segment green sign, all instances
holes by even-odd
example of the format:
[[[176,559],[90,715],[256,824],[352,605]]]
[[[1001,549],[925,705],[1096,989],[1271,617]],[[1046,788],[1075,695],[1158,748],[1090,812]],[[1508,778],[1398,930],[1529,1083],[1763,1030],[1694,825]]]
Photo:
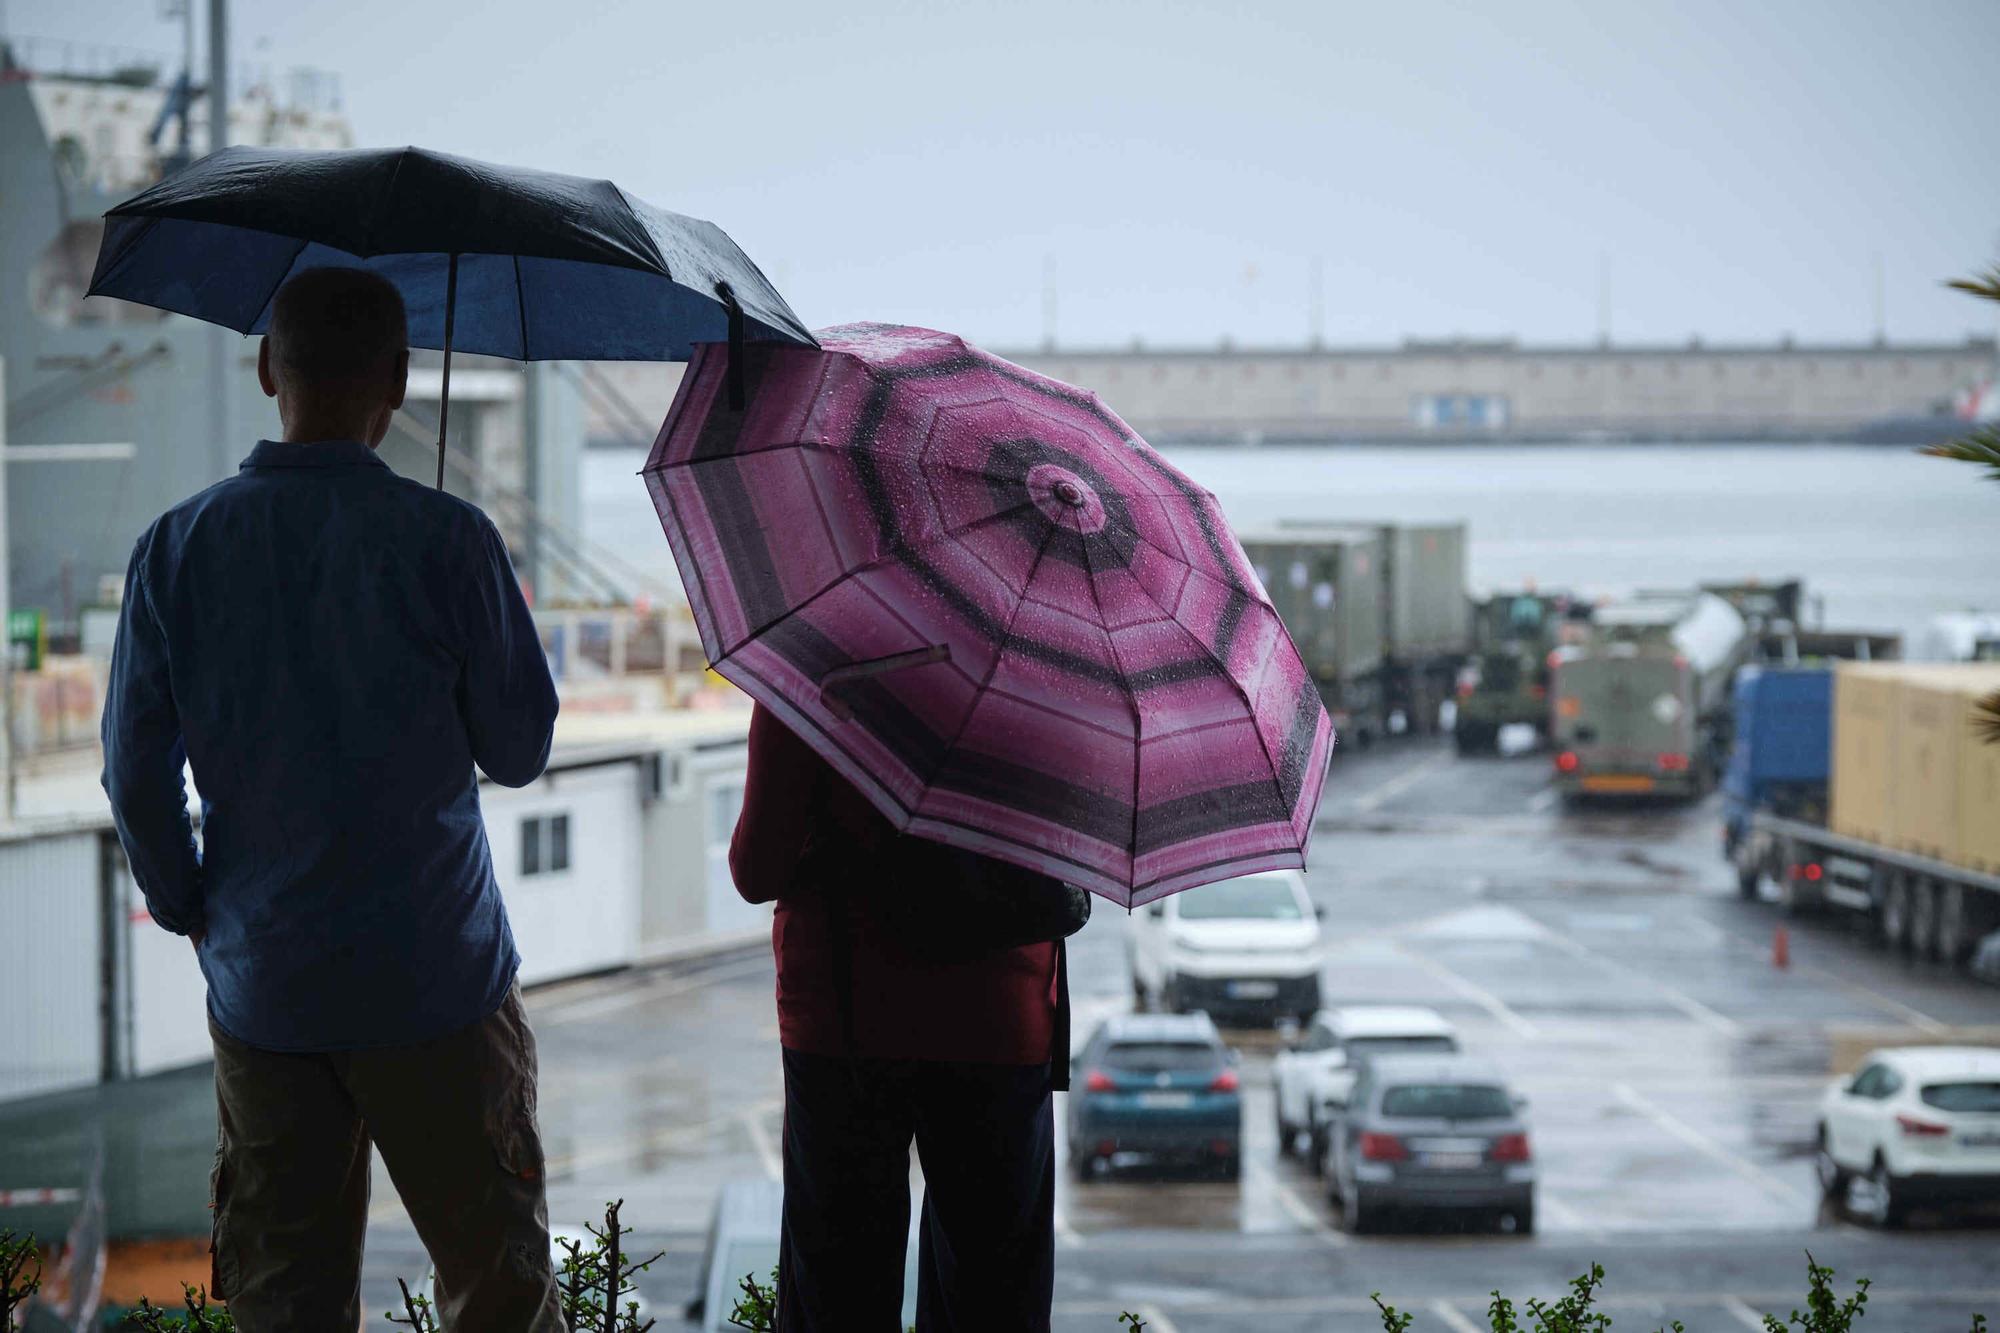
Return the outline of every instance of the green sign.
[[[7,619],[7,640],[10,650],[18,648],[25,650],[16,655],[17,668],[31,671],[40,670],[46,645],[46,615],[38,609],[17,609],[9,612]]]

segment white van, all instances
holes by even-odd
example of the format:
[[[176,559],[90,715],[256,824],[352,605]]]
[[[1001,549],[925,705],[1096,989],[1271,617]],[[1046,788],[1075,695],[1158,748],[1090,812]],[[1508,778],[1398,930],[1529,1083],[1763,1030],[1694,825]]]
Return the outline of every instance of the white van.
[[[1136,1006],[1178,1012],[1206,1011],[1217,1020],[1271,1022],[1285,1015],[1305,1024],[1320,1007],[1323,958],[1320,920],[1299,871],[1284,870],[1257,873],[1198,887],[1151,903],[1130,917],[1128,952]]]

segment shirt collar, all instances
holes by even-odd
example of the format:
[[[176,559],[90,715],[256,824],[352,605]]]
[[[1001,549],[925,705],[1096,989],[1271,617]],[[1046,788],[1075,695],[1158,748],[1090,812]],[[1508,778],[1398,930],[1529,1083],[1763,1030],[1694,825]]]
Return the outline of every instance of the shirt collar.
[[[388,467],[371,448],[355,440],[335,440],[295,443],[261,440],[239,466],[239,470],[257,468],[302,467],[316,468],[370,466],[382,468]]]

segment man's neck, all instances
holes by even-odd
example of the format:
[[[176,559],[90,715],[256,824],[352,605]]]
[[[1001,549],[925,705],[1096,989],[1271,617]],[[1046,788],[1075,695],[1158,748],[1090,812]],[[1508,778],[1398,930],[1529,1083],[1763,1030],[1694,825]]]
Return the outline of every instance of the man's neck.
[[[279,442],[289,444],[306,444],[345,441],[368,443],[365,432],[355,428],[354,424],[314,423],[302,423],[297,426],[288,426],[284,429]]]

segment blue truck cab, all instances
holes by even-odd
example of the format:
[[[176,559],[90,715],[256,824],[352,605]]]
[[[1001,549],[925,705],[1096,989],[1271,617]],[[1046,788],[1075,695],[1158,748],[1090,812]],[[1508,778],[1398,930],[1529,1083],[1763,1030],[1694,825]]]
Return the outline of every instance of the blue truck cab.
[[[1739,671],[1733,693],[1733,741],[1722,781],[1725,855],[1733,859],[1754,811],[1762,810],[1790,818],[1823,820],[1830,766],[1832,670],[1825,667],[1751,667]]]

